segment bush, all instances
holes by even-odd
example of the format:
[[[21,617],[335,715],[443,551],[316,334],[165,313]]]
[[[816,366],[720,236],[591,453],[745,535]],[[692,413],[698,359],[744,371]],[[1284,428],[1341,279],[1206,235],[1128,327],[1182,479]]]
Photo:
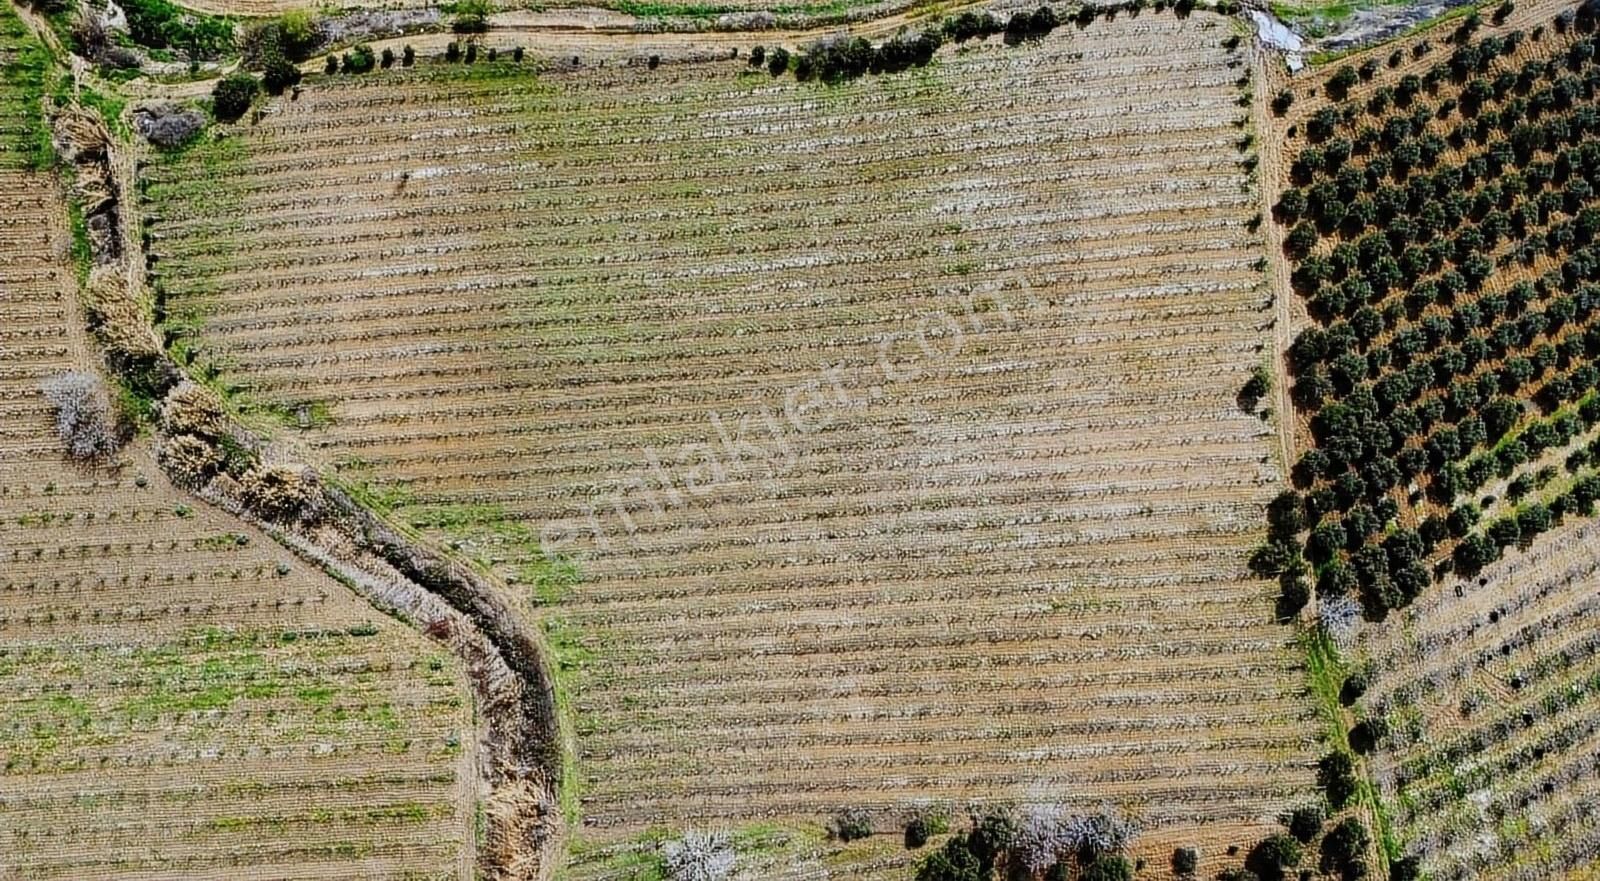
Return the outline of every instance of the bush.
[[[1390,881],[1419,881],[1422,877],[1419,858],[1412,856],[1407,856],[1391,862],[1389,877]]]
[[[1349,675],[1341,685],[1339,697],[1340,703],[1347,707],[1351,706],[1364,694],[1370,683],[1368,673],[1359,671]]]
[[[1272,380],[1271,372],[1263,365],[1257,365],[1252,371],[1250,377],[1241,388],[1235,400],[1243,411],[1250,412],[1254,411],[1260,400],[1270,392]]]
[[[66,372],[51,377],[43,382],[41,390],[46,400],[55,408],[57,433],[71,457],[81,460],[93,460],[114,452],[119,443],[119,433],[109,394],[99,376],[85,372]]]
[[[135,43],[152,49],[170,49],[184,51],[192,61],[215,59],[234,48],[234,24],[228,19],[192,12],[166,0],[123,0],[121,5],[128,21],[128,33]]]
[[[925,846],[931,836],[927,820],[923,816],[919,815],[907,822],[904,832],[904,844],[907,849],[917,849]]]
[[[1343,101],[1348,94],[1349,89],[1355,86],[1359,81],[1360,77],[1354,69],[1347,65],[1339,67],[1332,76],[1327,80],[1326,89],[1328,96],[1335,101]]]
[[[1290,834],[1298,841],[1303,844],[1308,844],[1320,834],[1325,818],[1324,811],[1320,805],[1307,805],[1294,809],[1289,816],[1286,824]]]
[[[768,71],[773,76],[777,76],[787,71],[790,65],[791,56],[787,49],[780,47],[776,47],[769,54],[767,62]]]
[[[992,13],[986,12],[980,14],[970,10],[946,19],[942,25],[942,29],[947,37],[958,43],[962,43],[975,38],[984,38],[1001,32],[1006,28]]]
[[[1279,579],[1280,591],[1275,610],[1279,622],[1286,623],[1295,619],[1310,601],[1311,593],[1309,584],[1304,577],[1286,571]]]
[[[345,73],[354,74],[363,74],[369,72],[375,68],[377,63],[376,57],[370,45],[362,43],[355,46],[342,57],[342,68]]]
[[[1175,875],[1184,876],[1192,875],[1197,871],[1199,854],[1194,847],[1178,847],[1174,852],[1171,861],[1172,870]]]
[[[494,12],[493,4],[486,0],[461,0],[455,6],[456,16],[452,23],[452,31],[459,34],[480,34],[489,31],[489,18]]]
[[[765,48],[760,45],[756,45],[750,51],[748,58],[748,62],[749,66],[759,68],[765,63]]]
[[[321,25],[314,12],[308,9],[294,9],[284,12],[277,21],[282,33],[282,45],[286,55],[293,61],[305,61],[322,42]]]
[[[1354,796],[1358,787],[1354,759],[1349,753],[1342,750],[1335,750],[1322,758],[1318,763],[1317,780],[1319,786],[1323,788],[1329,804],[1336,810],[1344,808]]]
[[[1347,877],[1360,871],[1354,867],[1364,865],[1365,854],[1370,844],[1370,836],[1364,825],[1354,817],[1347,817],[1326,835],[1321,846],[1321,867],[1324,872],[1336,871]]]
[[[336,55],[330,54],[325,58],[324,73],[328,75],[332,75],[337,73],[339,68],[339,60]]]
[[[287,89],[301,82],[302,74],[298,67],[284,59],[278,58],[268,63],[263,74],[263,85],[268,93],[274,95],[280,95]]]
[[[236,73],[220,79],[212,91],[212,112],[216,119],[226,122],[232,122],[241,118],[250,107],[260,90],[260,85],[253,76],[243,73]]]
[[[1264,881],[1283,881],[1288,871],[1298,866],[1302,857],[1300,843],[1293,837],[1287,834],[1279,833],[1262,840],[1251,851],[1247,857],[1245,865]]]
[[[394,65],[396,58],[394,51],[390,48],[386,47],[381,53],[379,63],[380,67],[385,70],[389,69]]]
[[[1019,829],[1017,822],[1009,812],[997,809],[989,812],[977,820],[967,838],[967,846],[978,862],[981,876],[987,877],[998,863],[1001,857],[1015,842]]]
[[[871,818],[866,811],[855,808],[847,808],[834,815],[831,831],[835,838],[844,842],[850,842],[870,837],[873,833]]]
[[[1101,856],[1088,866],[1081,876],[1082,881],[1131,881],[1134,877],[1134,870],[1132,864],[1126,857],[1114,854]]]
[[[919,866],[915,881],[987,881],[978,857],[970,849],[967,837],[958,835],[952,838],[938,851],[929,855]]]
[[[415,61],[415,51],[413,47],[408,44],[402,50],[401,61],[402,67],[409,67],[413,65]]]

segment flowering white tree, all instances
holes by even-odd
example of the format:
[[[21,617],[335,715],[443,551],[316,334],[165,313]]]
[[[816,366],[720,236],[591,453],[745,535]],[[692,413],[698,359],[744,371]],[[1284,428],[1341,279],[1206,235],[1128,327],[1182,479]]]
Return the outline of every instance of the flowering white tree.
[[[1067,816],[1059,805],[1047,804],[1035,804],[1024,807],[1014,847],[1015,854],[1029,871],[1036,874],[1046,871],[1073,853],[1076,848],[1076,841]]]
[[[1317,614],[1319,627],[1339,648],[1348,648],[1354,641],[1361,617],[1361,606],[1349,596],[1343,594],[1319,599]]]
[[[1081,819],[1075,826],[1075,833],[1078,838],[1076,851],[1089,857],[1124,851],[1138,832],[1137,827],[1133,820],[1108,805],[1102,805],[1097,812]]]
[[[666,843],[662,850],[667,876],[674,881],[723,881],[732,875],[736,860],[729,836],[725,831],[704,832],[691,830],[679,838]]]
[[[1125,850],[1137,833],[1137,827],[1133,820],[1110,806],[1103,805],[1093,813],[1085,815],[1068,815],[1059,805],[1035,804],[1024,808],[1013,852],[1029,872],[1040,873],[1076,855],[1084,860],[1091,860],[1099,856]]]
[[[110,398],[100,378],[94,374],[74,371],[56,375],[44,381],[41,388],[45,398],[55,407],[57,431],[72,457],[83,460],[93,459],[111,453],[117,447],[117,431]]]

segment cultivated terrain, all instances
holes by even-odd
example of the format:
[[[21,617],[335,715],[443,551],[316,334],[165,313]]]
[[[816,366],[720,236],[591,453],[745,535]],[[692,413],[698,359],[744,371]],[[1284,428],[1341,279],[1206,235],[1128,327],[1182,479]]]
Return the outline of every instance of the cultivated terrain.
[[[861,6],[614,7],[276,14],[293,4],[211,2],[201,12],[132,0],[127,34],[99,11],[48,2],[2,15],[0,379],[10,393],[0,431],[0,702],[0,877],[753,879],[1583,878],[1597,866],[1596,603],[1600,409],[1597,9],[1566,1],[1462,8],[1410,35],[1289,74],[1232,4]],[[84,447],[69,389],[106,388],[108,441]]]

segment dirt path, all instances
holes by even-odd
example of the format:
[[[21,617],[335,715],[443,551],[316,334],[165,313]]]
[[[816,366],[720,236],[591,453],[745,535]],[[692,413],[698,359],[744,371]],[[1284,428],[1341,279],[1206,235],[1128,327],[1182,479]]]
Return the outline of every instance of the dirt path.
[[[1256,84],[1251,111],[1251,120],[1259,145],[1258,184],[1265,255],[1274,311],[1273,332],[1273,375],[1272,394],[1275,420],[1278,430],[1279,452],[1287,481],[1296,450],[1295,429],[1298,419],[1290,392],[1290,375],[1287,362],[1287,351],[1293,340],[1295,324],[1294,295],[1290,283],[1290,268],[1283,250],[1283,229],[1272,220],[1272,209],[1280,195],[1287,173],[1288,162],[1281,127],[1276,125],[1270,106],[1271,96],[1277,92],[1280,81],[1286,77],[1279,55],[1257,44],[1251,54],[1252,74]]]

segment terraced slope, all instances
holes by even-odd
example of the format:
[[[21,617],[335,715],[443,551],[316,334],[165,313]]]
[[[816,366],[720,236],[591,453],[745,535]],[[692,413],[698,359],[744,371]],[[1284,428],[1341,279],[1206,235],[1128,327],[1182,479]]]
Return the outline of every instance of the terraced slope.
[[[68,463],[39,383],[60,371],[92,368],[74,298],[60,198],[47,177],[0,169],[0,532],[0,876],[34,879],[341,879],[470,877],[475,775],[468,752],[474,734],[465,680],[447,653],[368,607],[331,579],[295,560],[263,535],[198,505],[173,488],[137,442],[104,467]]]

